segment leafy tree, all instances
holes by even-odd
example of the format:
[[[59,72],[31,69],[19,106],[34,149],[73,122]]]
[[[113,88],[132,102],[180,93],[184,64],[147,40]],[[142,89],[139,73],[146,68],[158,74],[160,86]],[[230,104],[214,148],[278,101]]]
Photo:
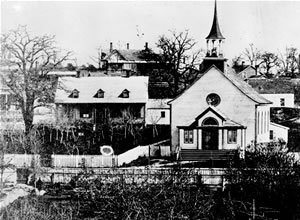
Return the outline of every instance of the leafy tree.
[[[274,53],[265,51],[266,52],[261,53],[260,57],[259,57],[261,61],[260,67],[261,71],[261,73],[265,74],[266,77],[269,78],[273,77],[275,73],[276,75],[278,71],[279,70],[275,68],[278,68],[280,64],[279,56]]]
[[[76,69],[75,65],[74,67],[72,63],[68,63],[66,67],[67,70],[70,71],[75,71]]]
[[[171,90],[173,95],[175,96],[183,90],[192,82],[199,76],[200,72],[198,71],[198,67],[200,55],[200,50],[194,53],[193,52],[194,47],[196,44],[195,40],[189,37],[188,31],[182,32],[177,33],[173,31],[170,37],[165,36],[161,36],[158,41],[157,46],[162,50],[161,59],[161,63],[165,65],[165,66],[159,74],[161,80],[168,82],[170,90]]]
[[[25,125],[25,134],[29,134],[33,121],[34,109],[40,106],[44,106],[52,100],[54,95],[55,81],[51,81],[47,76],[47,73],[53,70],[63,62],[67,60],[70,55],[70,52],[65,52],[60,57],[61,50],[55,46],[54,36],[45,35],[43,36],[31,36],[25,27],[20,26],[18,29],[4,33],[1,37],[1,51],[2,55],[1,64],[5,70],[5,74],[2,74],[3,80],[9,88],[11,92],[16,98],[16,100],[21,109]]]
[[[286,152],[286,149],[281,144],[277,143],[268,146],[264,145],[258,145],[246,150],[245,155],[245,159],[241,160],[237,160],[232,164],[232,168],[227,170],[226,178],[228,182],[228,190],[232,200],[235,201],[240,201],[244,208],[245,212],[250,213],[253,202],[254,200],[258,211],[259,211],[261,207],[267,207],[279,212],[280,219],[292,219],[292,214],[295,214],[295,210],[299,210],[300,200],[300,186],[299,177],[300,179],[299,165],[292,155]]]

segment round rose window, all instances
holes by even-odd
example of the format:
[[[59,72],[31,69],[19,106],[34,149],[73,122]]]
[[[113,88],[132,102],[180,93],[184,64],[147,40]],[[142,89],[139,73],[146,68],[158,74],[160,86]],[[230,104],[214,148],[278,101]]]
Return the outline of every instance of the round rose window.
[[[221,100],[219,96],[220,95],[214,94],[216,93],[212,93],[208,95],[206,99],[206,100],[209,105],[215,106],[219,105]]]

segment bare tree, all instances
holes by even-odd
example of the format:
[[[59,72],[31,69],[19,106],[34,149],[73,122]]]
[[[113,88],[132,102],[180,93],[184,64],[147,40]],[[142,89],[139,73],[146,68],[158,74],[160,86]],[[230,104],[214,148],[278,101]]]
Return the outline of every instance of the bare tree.
[[[253,43],[251,43],[250,45],[249,43],[249,48],[245,48],[245,50],[243,54],[248,62],[249,62],[251,66],[255,68],[257,74],[259,68],[261,64],[261,62],[260,58],[261,54],[260,50],[255,47]]]
[[[200,50],[194,53],[193,52],[194,47],[197,43],[193,39],[188,36],[188,31],[176,33],[175,31],[171,32],[171,37],[163,36],[160,37],[157,45],[162,51],[161,62],[167,66],[163,69],[163,73],[160,75],[163,80],[168,82],[173,95],[175,96],[181,92],[189,84],[197,78],[199,74],[198,67],[199,66],[195,66],[200,63],[199,60],[201,52]]]
[[[278,68],[280,64],[280,62],[279,58],[275,53],[269,52],[266,51],[261,54],[259,58],[261,59],[261,66],[260,64],[261,69],[261,73],[263,73],[266,77],[270,78],[271,77],[275,75],[273,74],[277,74],[278,70],[279,69],[275,70],[275,68]]]
[[[29,134],[31,128],[33,123],[33,116],[35,107],[44,106],[53,98],[54,94],[55,81],[51,80],[47,77],[47,73],[53,70],[63,62],[67,60],[71,53],[62,51],[55,46],[54,36],[45,35],[43,36],[30,36],[30,33],[26,29],[26,27],[20,26],[18,29],[10,31],[1,36],[1,64],[6,74],[2,74],[3,80],[11,91],[21,109],[25,125],[25,134]],[[60,56],[61,52],[64,54]]]
[[[97,56],[90,56],[90,59],[97,64],[98,67],[97,67],[99,70],[103,68],[103,61],[102,61],[105,56],[105,53],[103,53],[101,47],[98,47],[97,50]]]

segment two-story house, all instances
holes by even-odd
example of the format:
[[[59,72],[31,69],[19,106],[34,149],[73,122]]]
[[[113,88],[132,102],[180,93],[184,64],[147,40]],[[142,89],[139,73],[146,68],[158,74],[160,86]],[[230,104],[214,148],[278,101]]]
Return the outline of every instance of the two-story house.
[[[113,44],[111,41],[110,45],[110,49],[106,50],[101,53],[102,56],[101,61],[101,69],[109,75],[126,76],[136,75],[134,76],[144,75],[148,75],[155,69],[160,68],[159,55],[155,53],[148,47],[148,43],[146,41],[144,50],[130,49],[128,42],[126,49],[113,49]]]
[[[144,123],[145,119],[146,104],[148,99],[148,77],[142,76],[133,76],[131,77],[85,77],[81,78],[65,77],[60,78],[58,84],[59,85],[55,96],[55,103],[57,107],[59,118],[66,117],[70,118],[70,120],[82,119],[97,124],[105,122],[105,120],[123,117],[132,117],[138,123]]]

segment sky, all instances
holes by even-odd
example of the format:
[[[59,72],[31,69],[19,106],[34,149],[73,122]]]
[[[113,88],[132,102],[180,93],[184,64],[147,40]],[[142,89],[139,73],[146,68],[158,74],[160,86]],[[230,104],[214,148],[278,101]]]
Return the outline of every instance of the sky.
[[[54,35],[58,46],[66,50],[73,51],[73,58],[77,59],[77,65],[90,63],[95,64],[90,57],[97,55],[97,48],[108,49],[110,42],[113,42],[113,47],[117,49],[126,49],[126,43],[130,44],[130,49],[142,49],[146,41],[156,52],[156,43],[161,35],[169,35],[171,31],[189,31],[189,36],[196,40],[196,49],[206,48],[205,38],[208,34],[212,24],[214,5],[214,0],[196,1],[121,1],[117,2],[101,1],[9,1],[1,0],[1,32],[4,33],[21,25],[26,25],[29,32],[33,35]],[[285,48],[292,46],[300,49],[300,1],[234,1],[218,0],[218,15],[221,31],[225,38],[224,53],[227,59],[231,59],[242,52],[252,43],[261,50],[279,53],[283,53]]]

